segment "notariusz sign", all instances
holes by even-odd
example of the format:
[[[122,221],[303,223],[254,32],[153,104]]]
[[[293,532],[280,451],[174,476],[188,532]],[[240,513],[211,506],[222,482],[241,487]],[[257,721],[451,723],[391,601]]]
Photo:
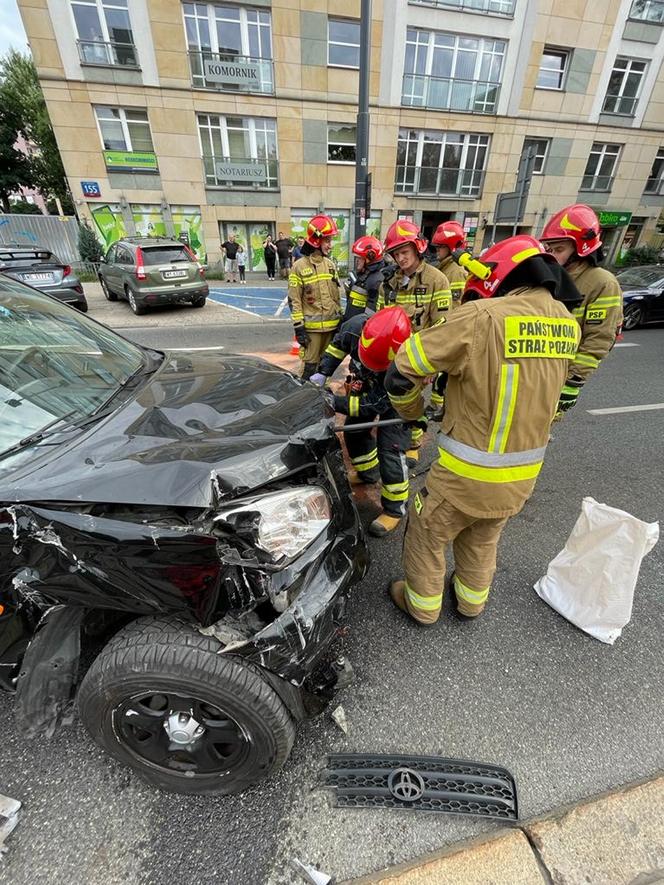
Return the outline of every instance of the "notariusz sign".
[[[251,163],[231,160],[227,161],[216,160],[215,165],[215,171],[216,177],[219,181],[246,182],[263,182],[267,181],[267,167],[266,163]]]
[[[204,58],[204,77],[207,82],[216,83],[224,85],[242,85],[260,87],[261,83],[261,67],[259,63],[242,61],[218,61]]]

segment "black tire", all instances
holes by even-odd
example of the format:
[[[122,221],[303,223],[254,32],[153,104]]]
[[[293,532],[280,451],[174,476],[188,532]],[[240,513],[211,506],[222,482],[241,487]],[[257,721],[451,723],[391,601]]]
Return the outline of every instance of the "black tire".
[[[637,304],[631,304],[624,307],[623,318],[623,327],[624,331],[630,331],[636,329],[642,322],[643,311],[641,306]]]
[[[193,299],[191,303],[193,308],[200,308],[205,306],[206,302],[206,296]]]
[[[77,302],[75,305],[80,312],[87,313],[88,311],[88,304],[85,302]]]
[[[133,313],[137,316],[142,315],[146,313],[146,308],[136,300],[135,296],[132,290],[127,286],[125,288],[125,294],[130,307]]]
[[[283,701],[256,670],[234,658],[218,654],[220,646],[216,640],[202,635],[185,619],[175,616],[141,618],[122,628],[104,647],[85,676],[78,694],[78,706],[81,719],[95,741],[114,758],[129,766],[151,784],[168,791],[190,794],[228,794],[238,792],[280,768],[289,756],[295,736],[295,724]],[[236,729],[232,743],[214,744],[208,728],[199,740],[207,739],[204,747],[194,741],[193,745],[219,761],[219,771],[199,773],[198,769],[184,773],[182,760],[189,766],[192,754],[172,747],[164,726],[173,710],[173,698],[188,698],[181,709],[190,710],[193,718],[203,712],[214,722],[215,718],[210,709],[223,715],[222,721]],[[142,729],[141,722],[149,718],[144,711],[162,718],[149,731]],[[140,753],[166,755],[165,764],[159,764]],[[220,754],[219,748],[236,747],[232,753]],[[187,708],[190,698],[197,700]]]
[[[112,302],[117,302],[118,298],[117,294],[110,291],[106,282],[104,278],[100,275],[99,279],[102,291],[107,301]]]

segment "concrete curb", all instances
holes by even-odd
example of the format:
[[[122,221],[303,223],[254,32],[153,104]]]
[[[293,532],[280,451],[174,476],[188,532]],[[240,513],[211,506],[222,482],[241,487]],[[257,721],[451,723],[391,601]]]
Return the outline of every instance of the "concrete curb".
[[[462,842],[442,851],[353,880],[351,885],[373,885],[378,882],[393,885],[537,885],[651,885],[664,882],[664,771],[649,778],[629,784],[572,805],[563,806],[542,817],[519,823],[502,834]]]

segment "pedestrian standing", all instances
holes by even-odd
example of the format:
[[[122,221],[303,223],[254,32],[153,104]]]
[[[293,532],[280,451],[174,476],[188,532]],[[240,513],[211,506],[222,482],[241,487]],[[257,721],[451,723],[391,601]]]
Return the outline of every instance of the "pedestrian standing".
[[[476,618],[485,607],[495,570],[498,540],[509,517],[519,512],[532,493],[542,464],[561,390],[578,346],[580,329],[566,305],[577,306],[582,298],[568,275],[533,237],[521,235],[507,239],[485,252],[486,279],[470,274],[464,292],[464,303],[431,328],[416,333],[402,346],[386,376],[385,385],[395,409],[407,420],[416,420],[425,411],[422,390],[426,378],[440,372],[448,373],[445,412],[438,443],[439,457],[427,476],[424,488],[415,495],[409,514],[403,556],[405,579],[393,582],[389,591],[394,603],[421,624],[433,624],[440,616],[445,578],[445,549],[452,542],[455,566],[452,582],[460,615]]]
[[[226,242],[220,244],[225,254],[225,271],[228,278],[226,282],[237,282],[237,254],[241,245],[235,241],[235,235],[231,234]]]
[[[306,381],[315,372],[322,355],[332,338],[341,318],[339,283],[336,267],[330,257],[333,237],[339,234],[337,227],[332,217],[320,214],[313,217],[308,223],[305,242],[302,248],[303,255],[294,265],[289,276],[288,302],[293,322],[295,338],[300,345],[300,358],[303,362],[302,376]]]
[[[290,238],[284,236],[283,232],[280,231],[277,239],[275,243],[278,255],[280,271],[280,275],[282,279],[287,279],[289,275],[292,259],[293,244]]]
[[[240,281],[241,284],[246,284],[245,270],[246,266],[246,253],[242,245],[240,245],[237,255],[237,263]]]
[[[623,319],[622,291],[618,280],[611,272],[599,266],[603,258],[599,219],[592,208],[583,204],[574,204],[563,209],[552,217],[545,227],[541,237],[544,247],[569,273],[583,297],[583,302],[574,313],[581,327],[581,340],[576,358],[570,367],[561,395],[557,414],[559,418],[577,402],[579,393],[590,376],[613,347]]]
[[[383,537],[396,529],[405,513],[409,492],[409,479],[405,453],[410,443],[410,432],[406,423],[384,425],[380,423],[398,417],[384,388],[385,373],[399,348],[410,335],[410,320],[401,308],[387,308],[369,317],[362,313],[356,314],[342,324],[324,353],[317,373],[311,377],[312,382],[323,384],[335,371],[348,354],[351,358],[346,395],[335,395],[335,410],[346,415],[344,438],[354,471],[350,478],[351,485],[357,486],[381,482],[381,513],[370,524],[369,531],[373,536]],[[375,429],[352,430],[353,424],[372,422],[377,418],[379,422]]]
[[[274,280],[275,276],[277,255],[277,249],[272,239],[272,235],[268,235],[263,243],[264,257],[268,276],[268,280]]]
[[[292,256],[292,260],[295,261],[302,257],[302,247],[304,244],[304,238],[298,237],[296,245],[293,249]]]

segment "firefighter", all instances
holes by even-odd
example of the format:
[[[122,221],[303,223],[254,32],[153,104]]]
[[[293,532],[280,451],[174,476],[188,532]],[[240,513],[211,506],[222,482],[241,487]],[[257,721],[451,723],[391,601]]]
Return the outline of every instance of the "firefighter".
[[[366,235],[357,239],[352,247],[352,251],[355,256],[355,274],[347,293],[347,298],[344,316],[344,321],[349,319],[353,316],[366,310],[375,311],[379,287],[382,282],[385,265],[383,245],[376,237]]]
[[[622,292],[617,277],[598,265],[603,259],[599,220],[595,212],[588,205],[576,204],[560,210],[545,226],[541,239],[546,249],[569,273],[583,297],[583,302],[574,312],[581,328],[581,340],[576,358],[570,367],[561,395],[556,417],[560,417],[574,405],[583,386],[613,346],[622,323]]]
[[[371,316],[359,314],[344,322],[325,352],[318,371],[310,380],[323,385],[349,353],[351,357],[350,369],[351,374],[347,380],[345,396],[335,396],[335,410],[348,416],[344,426],[372,421],[377,417],[379,421],[398,418],[384,388],[385,372],[402,343],[409,338],[411,331],[410,322],[404,311],[398,308],[386,308]],[[381,479],[381,499],[382,513],[370,524],[369,531],[373,535],[381,538],[397,528],[406,509],[409,489],[408,471],[405,454],[410,442],[410,428],[403,423],[376,428],[376,437],[371,429],[363,431],[350,431],[344,434],[345,442],[355,473],[351,478],[351,485],[372,484]]]
[[[462,226],[457,221],[445,221],[438,226],[432,239],[432,243],[436,248],[439,261],[438,267],[445,275],[449,281],[452,298],[452,308],[459,306],[461,297],[468,275],[467,271],[455,262],[452,253],[457,250],[467,248],[466,236]],[[443,372],[435,380],[432,386],[429,415],[432,419],[437,421],[442,420],[444,401],[444,393],[446,382],[446,376]]]
[[[485,279],[470,274],[464,291],[463,306],[450,313],[440,324],[416,334],[405,343],[387,374],[385,384],[394,407],[407,420],[417,419],[423,412],[422,388],[425,378],[443,370],[448,373],[445,413],[438,441],[439,457],[428,474],[425,486],[415,497],[409,513],[403,556],[405,579],[393,582],[389,591],[395,604],[422,624],[433,624],[440,615],[444,585],[446,544],[452,542],[455,564],[453,583],[459,614],[472,619],[484,610],[495,570],[497,542],[509,517],[519,512],[531,495],[542,464],[561,389],[578,346],[579,327],[563,302],[580,304],[580,295],[567,275],[532,237],[523,235],[507,239],[488,250],[482,258]]]
[[[315,372],[320,359],[338,327],[341,316],[339,281],[336,268],[329,256],[332,246],[332,240],[339,232],[333,219],[326,215],[316,215],[308,223],[301,258],[296,261],[289,273],[288,300],[294,327],[294,335],[300,346],[300,358],[303,362],[302,378],[307,379]]]
[[[430,327],[452,307],[452,297],[449,282],[443,273],[423,260],[427,247],[427,241],[421,236],[417,225],[408,220],[398,220],[389,227],[384,243],[385,251],[389,253],[398,267],[397,271],[380,285],[377,309],[394,304],[403,308],[409,317],[413,332]],[[417,463],[424,430],[422,425],[412,430],[412,443],[407,455],[409,465],[413,467]]]

